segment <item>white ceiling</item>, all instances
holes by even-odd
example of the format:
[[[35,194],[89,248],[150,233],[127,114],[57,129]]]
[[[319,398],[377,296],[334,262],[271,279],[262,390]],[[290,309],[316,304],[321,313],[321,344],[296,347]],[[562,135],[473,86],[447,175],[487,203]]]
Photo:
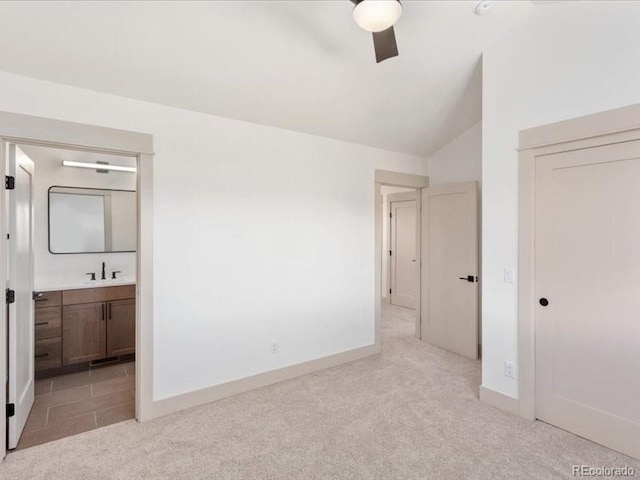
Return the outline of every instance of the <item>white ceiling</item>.
[[[424,156],[438,149],[481,118],[481,51],[507,30],[514,27],[535,8],[531,1],[494,1],[494,8],[484,17],[473,14],[475,1],[403,1],[404,13],[395,30],[401,56],[376,65],[370,35],[357,27],[351,17],[352,4],[347,0],[303,0],[255,1],[173,2],[0,2],[0,70],[152,102]]]

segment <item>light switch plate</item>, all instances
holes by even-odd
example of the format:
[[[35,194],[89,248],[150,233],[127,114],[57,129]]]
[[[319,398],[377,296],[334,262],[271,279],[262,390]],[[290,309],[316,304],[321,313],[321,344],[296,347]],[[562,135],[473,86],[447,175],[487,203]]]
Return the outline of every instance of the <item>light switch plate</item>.
[[[515,285],[515,272],[513,269],[505,268],[504,271],[504,282],[506,283]]]
[[[516,378],[516,368],[514,363],[509,361],[505,361],[504,364],[504,373],[506,377],[514,379]]]

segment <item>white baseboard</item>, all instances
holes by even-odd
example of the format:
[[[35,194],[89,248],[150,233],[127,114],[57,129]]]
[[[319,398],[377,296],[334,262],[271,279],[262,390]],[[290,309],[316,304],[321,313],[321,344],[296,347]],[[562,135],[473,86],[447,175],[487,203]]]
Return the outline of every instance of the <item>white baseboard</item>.
[[[480,385],[479,396],[481,401],[504,411],[517,415],[519,415],[519,400],[515,398]]]
[[[297,364],[266,372],[206,388],[155,401],[152,404],[152,418],[156,418],[164,415],[229,397],[255,389],[284,381],[297,377],[358,360],[380,353],[380,346],[374,344]]]

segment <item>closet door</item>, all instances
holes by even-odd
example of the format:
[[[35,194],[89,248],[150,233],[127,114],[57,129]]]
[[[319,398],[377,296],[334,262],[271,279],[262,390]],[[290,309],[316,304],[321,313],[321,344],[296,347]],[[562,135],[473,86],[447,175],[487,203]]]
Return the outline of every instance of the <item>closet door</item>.
[[[535,308],[536,350],[536,416],[542,420],[640,459],[640,279],[640,141],[635,141],[538,157],[536,161],[535,224],[535,290],[538,303]]]

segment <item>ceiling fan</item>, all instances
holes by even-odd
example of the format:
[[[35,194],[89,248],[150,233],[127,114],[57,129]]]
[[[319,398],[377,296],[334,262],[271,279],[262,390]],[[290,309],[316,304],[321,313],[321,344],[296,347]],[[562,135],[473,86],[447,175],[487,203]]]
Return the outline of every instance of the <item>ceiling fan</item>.
[[[354,4],[353,15],[354,20],[361,28],[372,33],[377,64],[392,57],[398,56],[398,50],[393,26],[398,20],[402,13],[402,6],[399,0],[349,0]]]

